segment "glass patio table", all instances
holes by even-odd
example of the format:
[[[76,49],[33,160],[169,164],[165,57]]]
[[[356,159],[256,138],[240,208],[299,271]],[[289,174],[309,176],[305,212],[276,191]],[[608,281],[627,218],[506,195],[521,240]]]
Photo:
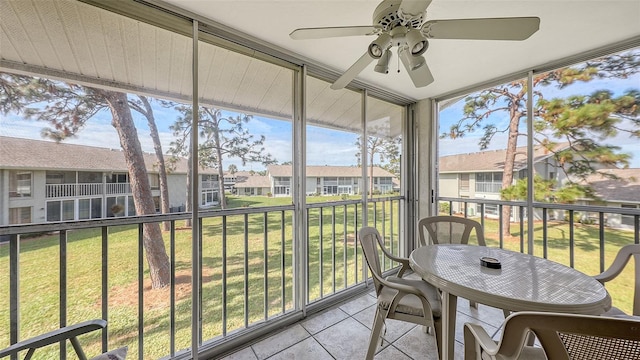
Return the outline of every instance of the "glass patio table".
[[[442,291],[442,328],[441,353],[443,359],[453,359],[454,351],[457,296],[494,307],[514,311],[535,311],[558,312],[599,315],[611,308],[611,298],[604,286],[590,276],[567,266],[542,258],[517,252],[497,248],[469,245],[444,244],[419,247],[410,254],[410,264],[413,270],[425,280]],[[481,266],[481,257],[489,257],[499,260],[501,268],[497,269]]]

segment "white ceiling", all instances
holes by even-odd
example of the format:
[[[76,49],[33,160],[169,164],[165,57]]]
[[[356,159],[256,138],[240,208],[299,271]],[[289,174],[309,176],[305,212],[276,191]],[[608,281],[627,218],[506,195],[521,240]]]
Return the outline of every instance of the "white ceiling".
[[[520,42],[499,41],[431,40],[425,56],[435,79],[434,83],[422,88],[415,88],[403,68],[397,74],[397,57],[393,62],[388,75],[373,72],[374,63],[370,64],[357,79],[409,98],[420,99],[435,97],[510,74],[531,69],[565,58],[640,36],[640,0],[495,0],[491,1],[433,0],[427,11],[427,20],[490,17],[535,16],[541,19],[540,30],[528,39]],[[380,2],[376,0],[288,0],[284,1],[252,0],[164,0],[169,3],[315,61],[337,71],[344,71],[364,53],[373,37],[354,37],[311,40],[292,40],[288,34],[296,28],[333,26],[372,25],[372,12]]]

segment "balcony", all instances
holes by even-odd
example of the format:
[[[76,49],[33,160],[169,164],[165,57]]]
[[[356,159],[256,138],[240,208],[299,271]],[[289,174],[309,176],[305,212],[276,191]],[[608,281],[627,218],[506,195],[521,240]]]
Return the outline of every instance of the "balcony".
[[[46,198],[78,197],[85,196],[91,196],[107,194],[107,195],[126,194],[131,193],[131,188],[129,183],[76,183],[72,184],[45,184],[45,192]]]
[[[82,221],[3,227],[0,234],[9,237],[9,243],[0,245],[0,268],[11,274],[2,284],[1,300],[11,311],[0,314],[0,323],[7,324],[9,331],[0,337],[0,343],[8,344],[60,326],[81,321],[88,317],[108,319],[108,330],[92,340],[85,350],[94,353],[128,344],[130,358],[186,357],[190,346],[191,262],[191,231],[180,227],[190,215],[186,213],[103,219],[99,223]],[[271,329],[273,323],[287,324],[303,318],[298,301],[302,300],[309,313],[317,312],[356,293],[367,291],[362,257],[355,238],[362,221],[363,209],[361,199],[324,203],[308,204],[304,212],[308,242],[295,241],[293,233],[294,206],[290,205],[202,212],[199,223],[202,252],[199,285],[202,290],[200,298],[202,323],[198,326],[203,346],[220,349],[236,346],[240,338]],[[144,223],[170,222],[171,230],[163,235],[171,264],[171,285],[166,289],[151,290],[142,242]],[[377,225],[386,236],[388,247],[396,254],[402,252],[399,233],[401,197],[371,199],[367,207],[369,223]],[[294,277],[296,247],[301,245],[306,248],[304,261],[307,285],[303,287]],[[54,348],[39,354],[50,357],[62,356],[72,349]],[[387,271],[395,265],[388,262],[382,265]],[[306,289],[297,301],[295,292]]]
[[[202,254],[199,284],[202,288],[200,333],[202,345],[219,352],[238,351],[263,359],[272,355],[311,351],[321,359],[325,351],[338,358],[348,354],[358,357],[365,350],[373,317],[374,297],[366,283],[362,256],[355,240],[363,209],[360,200],[308,204],[305,211],[308,239],[305,254],[307,287],[295,281],[295,252],[293,234],[293,205],[203,212],[200,219]],[[9,235],[10,242],[0,247],[0,267],[11,275],[3,284],[2,300],[10,310],[0,317],[0,322],[9,324],[10,332],[1,339],[3,343],[32,336],[47,330],[93,317],[107,319],[110,327],[86,347],[90,353],[125,345],[129,346],[131,358],[186,357],[190,343],[191,264],[190,232],[178,227],[190,214],[176,214],[102,220],[99,225],[91,222],[68,222],[40,225],[6,227],[0,230],[0,235]],[[635,231],[618,232],[599,224],[584,226],[570,220],[564,224],[549,221],[545,214],[536,225],[536,254],[584,270],[587,264],[595,264],[590,272],[599,273],[622,244],[638,242],[639,215],[634,213]],[[172,229],[164,235],[171,262],[171,286],[167,289],[151,290],[142,244],[143,223],[169,221]],[[399,230],[401,197],[372,199],[368,206],[368,221],[380,230],[393,254],[404,252]],[[432,345],[410,339],[427,336],[418,327],[390,321],[381,358],[402,353],[411,358],[420,358]],[[499,221],[484,218],[479,219],[486,227],[488,245],[525,252],[526,221],[515,222],[514,240],[495,237]],[[481,305],[477,311],[461,300],[458,307],[460,321],[478,321],[496,330],[503,319],[501,311]],[[289,324],[288,330],[243,349],[243,336],[272,333],[271,323]],[[621,289],[612,291],[615,305],[630,310],[631,301]],[[469,206],[471,202],[482,207],[497,201],[441,198],[445,202],[459,201]],[[549,207],[575,214],[584,208],[550,204],[541,210],[544,215]],[[634,210],[596,208],[600,218]],[[295,293],[306,288],[302,299],[308,312],[306,319],[300,312]],[[550,236],[560,226],[567,226],[567,238],[559,239]],[[391,270],[396,264],[382,263],[384,269]],[[53,348],[49,356],[61,350]],[[461,353],[461,337],[457,352]],[[30,238],[35,231],[40,236]],[[498,202],[501,207],[510,203]]]

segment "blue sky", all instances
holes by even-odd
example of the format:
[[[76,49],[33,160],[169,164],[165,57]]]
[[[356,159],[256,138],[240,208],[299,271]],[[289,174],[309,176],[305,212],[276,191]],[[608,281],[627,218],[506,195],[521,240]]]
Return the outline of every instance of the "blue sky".
[[[357,134],[350,133],[313,126],[307,128],[307,162],[311,165],[355,165],[357,161],[355,155],[358,150],[355,145]],[[265,135],[265,149],[280,163],[292,160],[292,127],[290,122],[255,116],[248,124],[249,131],[257,136]],[[76,137],[64,141],[68,143],[120,149],[120,145],[115,129],[110,125],[111,117],[109,111],[100,111]],[[550,86],[542,88],[545,98],[562,97],[579,94],[588,94],[597,89],[609,89],[618,95],[632,87],[640,88],[640,73],[628,79],[617,79],[597,80],[586,83],[579,83],[560,89]],[[40,133],[44,124],[34,121],[24,120],[20,115],[12,114],[5,116],[0,114],[0,135],[36,139],[42,139]],[[481,130],[459,139],[439,139],[439,151],[441,155],[476,152],[480,150],[478,142],[482,132]],[[164,108],[155,104],[154,108],[163,147],[166,153],[173,138],[169,127],[179,115],[175,110]],[[616,137],[604,141],[622,147],[625,152],[632,154],[631,166],[640,168],[640,140],[621,133]],[[462,116],[463,99],[440,112],[440,132],[445,131]],[[154,152],[146,119],[133,111],[136,125],[143,150],[147,152]],[[224,163],[225,170],[231,164],[235,164],[239,169],[254,170],[265,169],[261,164],[248,164],[244,167],[237,159],[227,159]],[[508,123],[507,114],[497,114],[486,120],[498,126]],[[488,149],[503,149],[506,143],[505,136],[496,136]]]
[[[581,82],[571,85],[563,89],[551,86],[538,87],[534,90],[543,92],[543,96],[547,99],[567,97],[573,95],[580,95],[589,94],[596,90],[607,89],[613,92],[615,96],[620,95],[632,88],[640,89],[640,73],[626,79],[607,79],[595,80],[587,83]],[[483,132],[482,127],[476,131],[458,139],[443,138],[439,140],[439,156],[476,152],[480,151],[479,142]],[[621,147],[623,151],[632,155],[630,167],[640,168],[640,139],[632,137],[621,131],[617,136],[603,140],[604,143]],[[440,133],[445,132],[463,116],[464,97],[462,99],[440,112]],[[486,120],[499,128],[504,127],[509,123],[508,113],[497,113]],[[498,134],[489,145],[488,150],[504,149],[506,145],[506,137]],[[522,133],[526,133],[526,124],[523,120],[520,125]],[[520,146],[526,146],[526,140],[523,136],[519,141]],[[625,124],[626,129],[631,129],[631,124]]]

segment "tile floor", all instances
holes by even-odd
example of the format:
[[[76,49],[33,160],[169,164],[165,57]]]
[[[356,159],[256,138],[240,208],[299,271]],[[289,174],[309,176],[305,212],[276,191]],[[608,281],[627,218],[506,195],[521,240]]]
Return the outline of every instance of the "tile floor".
[[[306,360],[343,359],[356,360],[365,358],[375,311],[375,293],[371,292],[350,300],[340,305],[309,317],[267,338],[227,356],[224,360],[302,359]],[[393,320],[387,320],[387,331],[383,338],[383,344],[378,349],[375,359],[438,359],[433,336],[423,332],[421,326]],[[470,307],[466,299],[459,299],[456,332],[455,359],[463,359],[463,323],[468,322],[479,323],[485,327],[488,333],[497,338],[500,326],[504,319],[503,311],[480,304],[477,309]]]

